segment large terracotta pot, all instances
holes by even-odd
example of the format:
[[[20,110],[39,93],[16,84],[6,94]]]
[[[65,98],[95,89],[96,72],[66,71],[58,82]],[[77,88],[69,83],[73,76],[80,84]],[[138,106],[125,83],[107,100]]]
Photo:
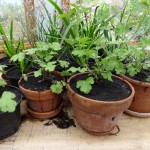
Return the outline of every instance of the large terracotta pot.
[[[150,115],[150,83],[143,82],[136,80],[133,79],[122,74],[123,75],[120,75],[122,78],[128,81],[132,84],[135,89],[135,95],[133,100],[130,106],[126,112],[129,114],[134,115],[132,116],[143,117],[149,117]]]
[[[34,91],[27,89],[26,89],[20,85],[20,81],[21,82],[23,78],[22,77],[19,81],[19,87],[22,92],[26,98],[27,100],[27,106],[28,111],[33,117],[41,119],[46,119],[52,117],[56,115],[60,112],[62,107],[61,102],[61,98],[60,94],[56,94],[51,91],[52,90],[40,91]],[[58,75],[61,76],[61,74],[59,72],[53,71],[53,73]],[[28,75],[30,75],[29,73]]]
[[[110,102],[94,100],[84,97],[78,94],[73,91],[69,84],[72,79],[77,77],[81,75],[83,73],[80,73],[73,76],[69,79],[67,88],[68,90],[68,94],[69,98],[72,103],[74,113],[78,123],[79,123],[80,126],[88,132],[94,135],[102,135],[109,134],[117,125],[118,120],[119,120],[123,113],[129,106],[130,105],[134,95],[134,89],[131,84],[126,81],[123,81],[127,84],[128,84],[131,90],[131,94],[128,98],[120,100],[121,101],[110,101]],[[122,79],[116,76],[115,75],[116,78]]]

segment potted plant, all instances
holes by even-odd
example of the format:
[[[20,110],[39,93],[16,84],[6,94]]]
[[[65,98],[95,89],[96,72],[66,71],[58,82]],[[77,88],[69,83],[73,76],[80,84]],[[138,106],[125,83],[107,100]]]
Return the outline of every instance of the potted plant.
[[[84,68],[85,73],[79,73],[72,76],[68,81],[67,90],[68,88],[68,96],[72,104],[74,113],[78,123],[84,129],[88,132],[95,135],[101,135],[110,134],[113,129],[117,126],[117,123],[120,118],[122,114],[130,105],[132,101],[134,94],[134,89],[132,85],[128,82],[124,80],[119,77],[112,74],[114,71],[118,74],[126,72],[124,64],[121,62],[126,58],[123,54],[127,51],[126,46],[121,43],[119,49],[117,48],[110,52],[107,56],[103,58],[98,55],[98,49],[100,48],[95,47],[89,50],[83,50],[79,48],[79,47],[73,50],[72,55],[79,57],[82,61],[82,71]],[[87,63],[90,58],[94,59],[95,62],[92,68],[88,67]],[[70,71],[74,72],[76,69]]]
[[[131,83],[135,89],[135,94],[133,102],[132,101],[131,105],[126,112],[134,116],[141,117],[149,117],[150,115],[150,82],[149,84],[150,80],[150,56],[145,52],[145,48],[150,42],[147,38],[141,38],[141,39],[138,45],[132,46],[129,47],[130,51],[132,48],[133,53],[129,55],[128,54],[128,59],[126,64],[126,68],[128,68],[128,72],[125,74],[121,74],[121,77]],[[136,52],[137,50],[138,48],[138,52]]]
[[[2,74],[2,78],[6,80],[9,83],[14,86],[18,86],[18,81],[22,75],[23,74],[27,71],[29,70],[30,71],[29,69],[32,65],[32,61],[30,56],[26,56],[24,57],[21,53],[22,50],[25,49],[24,44],[24,38],[20,39],[20,37],[18,41],[17,42],[14,38],[13,33],[13,23],[11,20],[10,27],[10,39],[8,39],[6,34],[4,30],[2,25],[0,23],[0,33],[2,36],[5,47],[4,48],[4,53],[5,53],[7,57],[2,58],[0,62],[1,65],[5,65],[7,66],[3,69],[7,70],[7,72],[6,74]],[[20,55],[20,58],[18,58],[22,61],[16,62],[14,55],[15,55],[18,54]],[[11,59],[12,57],[12,61]]]
[[[63,67],[68,67],[68,63],[65,61],[57,60],[58,54],[61,49],[60,44],[56,42],[50,43],[41,42],[37,42],[36,45],[38,47],[32,49],[24,50],[24,55],[26,54],[31,55],[35,63],[39,64],[39,70],[36,71],[32,73],[27,74],[27,76],[19,80],[19,87],[20,89],[23,93],[27,100],[27,108],[29,112],[33,117],[41,119],[44,119],[52,117],[58,114],[61,110],[62,106],[61,95],[60,95],[63,90],[63,88],[65,85],[64,79],[63,78],[59,72],[55,71],[55,69],[58,64],[62,66]],[[18,58],[19,60],[19,56],[18,54]]]
[[[20,103],[22,99],[22,94],[18,88],[11,86],[7,86],[5,81],[4,80],[0,80],[0,121],[1,119],[0,128],[0,140],[1,140],[13,134],[18,130],[21,123],[20,107]]]
[[[1,59],[0,60],[0,64],[2,65],[6,65],[7,67],[6,66],[5,70],[10,68],[14,66],[14,65],[10,60],[10,59],[13,55],[17,54],[22,50],[22,46],[24,43],[25,42],[21,39],[17,40],[19,41],[17,43],[15,39],[14,40],[13,31],[13,21],[11,21],[10,26],[9,32],[10,36],[9,34],[10,39],[9,40],[3,27],[1,23],[0,25],[0,33],[2,37],[4,44],[3,49],[4,47],[4,52],[6,55],[7,56]]]
[[[14,86],[18,87],[18,83],[19,79],[23,76],[24,77],[26,73],[28,73],[36,70],[36,69],[32,67],[32,61],[33,63],[32,57],[28,55],[24,55],[24,54],[25,53],[21,52],[17,54],[13,56],[12,56],[10,60],[13,62],[14,62],[15,66],[11,68],[6,71],[6,77],[9,81],[10,84]]]

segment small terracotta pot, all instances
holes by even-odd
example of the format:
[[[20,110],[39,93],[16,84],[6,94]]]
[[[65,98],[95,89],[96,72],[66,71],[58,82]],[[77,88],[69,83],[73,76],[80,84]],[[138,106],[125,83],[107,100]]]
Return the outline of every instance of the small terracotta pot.
[[[141,81],[135,80],[122,74],[120,76],[124,79],[131,83],[135,89],[135,95],[133,100],[127,112],[128,113],[129,111],[129,114],[140,117],[149,117],[150,115],[150,83],[143,82]]]
[[[35,114],[37,114],[36,117],[37,118],[42,119],[46,119],[54,116],[58,114],[61,110],[61,109],[58,110],[60,111],[54,111],[57,110],[59,106],[60,108],[61,103],[61,98],[60,94],[56,94],[51,91],[52,90],[40,91],[34,91],[27,89],[26,89],[20,85],[20,81],[21,82],[23,78],[21,78],[18,83],[20,89],[26,98],[27,100],[27,106],[30,114],[35,117],[34,113]],[[62,75],[59,72],[55,71],[51,72],[60,76]],[[42,114],[42,118],[41,117],[41,115],[38,116],[38,113],[41,114]],[[33,74],[31,73],[27,74],[29,75]],[[45,113],[45,117],[44,115]]]
[[[72,103],[74,113],[78,123],[79,123],[80,126],[88,132],[94,135],[105,135],[110,133],[117,125],[118,120],[119,120],[123,113],[129,106],[130,105],[134,95],[134,89],[131,84],[126,81],[123,80],[126,84],[128,84],[131,90],[131,94],[128,98],[118,101],[109,101],[111,102],[103,101],[93,100],[82,96],[78,94],[73,91],[69,84],[72,79],[82,75],[82,72],[71,77],[68,82],[69,83],[67,87],[68,91],[68,94],[69,98]],[[121,80],[122,80],[122,79],[116,76],[113,77],[115,77]]]

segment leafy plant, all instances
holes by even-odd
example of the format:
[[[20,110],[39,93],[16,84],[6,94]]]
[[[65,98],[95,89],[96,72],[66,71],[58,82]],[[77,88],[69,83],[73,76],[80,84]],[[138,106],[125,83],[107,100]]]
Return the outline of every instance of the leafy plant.
[[[0,111],[5,112],[13,112],[15,109],[17,104],[15,100],[15,94],[11,92],[7,91],[4,91],[2,94],[1,98],[0,96]],[[0,87],[5,88],[5,87],[7,84],[5,80],[0,79]],[[0,65],[1,69],[0,72],[2,70],[3,72],[3,68],[6,66]]]
[[[17,54],[24,49],[24,41],[23,37],[21,40],[19,37],[18,41],[15,40],[13,34],[13,21],[11,21],[10,26],[9,35],[10,33],[9,38],[9,40],[6,34],[2,25],[1,23],[0,26],[0,33],[1,35],[5,46],[4,49],[5,54],[10,58],[16,54]]]
[[[6,91],[4,92],[3,93],[0,99],[0,111],[5,112],[14,112],[17,105],[16,101],[15,100],[15,94],[11,92]]]
[[[131,76],[133,76],[140,72],[141,70],[145,69],[149,70],[150,68],[150,60],[149,56],[145,52],[145,46],[146,46],[148,42],[143,39],[141,42],[142,47],[138,46],[128,45],[120,43],[118,49],[117,47],[111,51],[106,51],[107,55],[103,58],[102,56],[99,56],[98,52],[99,48],[94,47],[91,49],[82,49],[83,46],[84,48],[84,43],[83,45],[78,47],[76,46],[72,52],[72,56],[73,55],[81,60],[80,62],[77,61],[79,65],[83,68],[85,68],[84,72],[88,72],[89,76],[84,80],[79,80],[77,83],[76,87],[80,89],[80,91],[86,94],[90,93],[93,84],[95,83],[99,83],[103,80],[105,79],[111,81],[113,81],[112,77],[113,73],[119,74],[123,73],[124,74],[128,74]],[[91,68],[88,64],[89,59],[94,59],[93,65]],[[79,71],[77,70],[79,69],[75,68],[71,70],[72,72]],[[119,43],[120,42],[114,41],[115,42],[111,44]],[[148,76],[147,81],[150,77]],[[70,71],[68,68],[68,72]]]
[[[32,63],[33,61],[31,56],[27,55],[26,55],[22,52],[19,53],[11,57],[11,61],[13,61],[14,62],[16,67],[19,69],[23,76],[25,74],[32,65]]]
[[[60,44],[56,42],[49,43],[41,42],[42,41],[38,42],[37,41],[36,46],[38,47],[29,49],[22,51],[24,52],[20,54],[25,56],[26,54],[32,56],[33,60],[34,63],[38,64],[39,68],[40,69],[34,72],[34,77],[37,77],[42,76],[43,80],[49,79],[52,80],[52,76],[48,73],[51,72],[55,70],[56,66],[60,65],[62,67],[67,68],[69,65],[69,63],[65,61],[61,60],[58,59],[58,54],[61,50],[61,48]],[[65,82],[63,81],[52,81],[51,90],[56,93],[59,94],[62,92],[64,85],[65,87]],[[21,61],[20,58],[19,54],[17,57],[18,61]],[[50,75],[47,75],[48,74]]]

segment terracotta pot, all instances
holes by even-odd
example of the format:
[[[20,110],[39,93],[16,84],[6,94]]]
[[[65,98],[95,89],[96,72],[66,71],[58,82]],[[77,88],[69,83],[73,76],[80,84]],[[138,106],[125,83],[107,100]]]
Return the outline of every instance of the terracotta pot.
[[[22,80],[22,78],[21,78],[18,83],[20,89],[26,98],[27,100],[27,104],[29,113],[34,117],[35,117],[34,113],[35,114],[42,113],[42,115],[43,117],[37,115],[36,114],[36,118],[43,119],[41,118],[46,119],[52,117],[58,114],[61,110],[60,108],[59,111],[54,111],[56,110],[60,107],[61,103],[61,98],[60,94],[56,94],[51,91],[52,90],[40,91],[34,91],[27,89],[26,89],[20,85],[20,83]],[[61,76],[61,74],[59,72],[53,71],[53,73],[58,75]],[[33,74],[31,73],[27,74],[29,75]]]
[[[111,102],[103,101],[93,100],[82,96],[78,94],[73,91],[69,84],[72,79],[82,75],[82,72],[71,77],[68,82],[69,83],[67,87],[68,91],[68,95],[70,100],[72,103],[74,113],[78,123],[79,123],[80,126],[88,132],[94,135],[102,135],[109,134],[116,126],[118,121],[123,113],[129,106],[130,105],[134,95],[134,89],[131,84],[126,81],[123,81],[127,84],[128,84],[131,90],[131,94],[128,98],[120,100],[121,101],[109,101]],[[115,77],[121,80],[123,80],[122,79],[116,76],[113,77]]]
[[[133,100],[127,112],[128,114],[128,112],[132,115],[142,117],[146,117],[150,116],[150,83],[143,82],[136,80],[133,79],[122,74],[123,75],[120,75],[122,78],[128,81],[132,84],[135,89],[135,95]]]

